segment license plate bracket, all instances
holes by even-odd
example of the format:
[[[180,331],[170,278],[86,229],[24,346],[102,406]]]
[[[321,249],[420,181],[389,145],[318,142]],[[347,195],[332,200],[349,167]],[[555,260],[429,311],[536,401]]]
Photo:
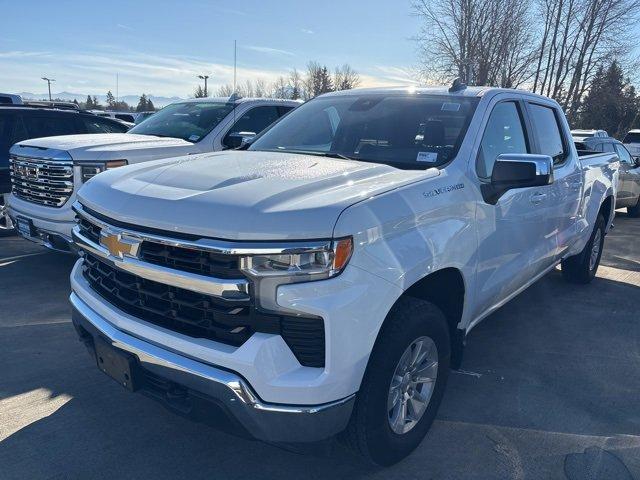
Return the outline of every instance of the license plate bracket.
[[[137,363],[134,356],[116,349],[100,338],[96,338],[94,343],[95,345],[96,361],[98,368],[125,388],[133,392],[139,388]]]
[[[35,237],[35,229],[32,220],[24,217],[17,217],[16,222],[16,227],[18,231],[22,236],[29,237]]]

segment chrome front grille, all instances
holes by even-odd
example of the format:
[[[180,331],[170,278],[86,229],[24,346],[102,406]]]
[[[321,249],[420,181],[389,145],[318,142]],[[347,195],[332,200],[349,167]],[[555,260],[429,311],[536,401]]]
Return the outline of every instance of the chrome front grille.
[[[73,180],[73,163],[69,161],[58,161],[12,155],[10,159],[10,165],[12,193],[22,199],[34,203],[51,207],[61,208],[72,195],[74,186]]]

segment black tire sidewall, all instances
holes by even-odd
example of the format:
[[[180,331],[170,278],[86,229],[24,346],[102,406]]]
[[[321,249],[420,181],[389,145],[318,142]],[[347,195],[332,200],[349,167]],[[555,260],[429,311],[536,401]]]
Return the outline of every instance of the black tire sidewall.
[[[406,319],[406,312],[416,311],[414,305],[407,308],[403,305],[391,312],[372,354],[372,358],[368,367],[360,394],[367,395],[367,407],[364,415],[367,449],[372,460],[379,465],[390,465],[405,457],[418,446],[433,423],[445,389],[450,363],[450,343],[448,329],[445,317],[436,307],[425,301],[409,299],[421,303],[420,312]],[[407,433],[400,435],[392,431],[388,421],[387,399],[391,380],[401,356],[409,345],[420,336],[429,336],[434,342],[438,350],[438,373],[435,387],[428,406],[418,424]]]

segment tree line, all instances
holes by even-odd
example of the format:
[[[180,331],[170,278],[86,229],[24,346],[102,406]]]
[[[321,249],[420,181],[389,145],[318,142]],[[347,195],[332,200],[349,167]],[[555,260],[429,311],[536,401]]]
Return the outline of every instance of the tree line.
[[[606,118],[594,114],[606,110],[615,116],[607,120],[611,134],[619,134],[637,125],[638,117],[628,112],[639,110],[640,100],[623,70],[634,71],[636,59],[632,55],[636,40],[635,26],[640,16],[640,0],[533,0],[529,3],[518,0],[413,0],[413,11],[421,19],[422,27],[417,39],[422,74],[427,80],[436,81],[458,77],[470,85],[494,85],[502,87],[523,88],[554,98],[563,107],[571,124],[585,128],[600,128]]]
[[[123,101],[117,101],[110,89],[106,96],[106,105],[101,105],[96,96],[90,96],[89,94],[84,102],[73,101],[78,104],[81,109],[92,110],[103,110],[135,112],[155,111],[156,109],[152,101],[144,92],[140,97],[138,104],[134,107]]]
[[[361,82],[359,74],[348,64],[336,67],[332,72],[327,66],[311,60],[307,65],[306,71],[301,72],[294,68],[289,74],[279,76],[274,81],[269,83],[260,78],[254,80],[248,79],[235,86],[235,94],[244,97],[264,97],[308,100],[324,93],[355,88],[359,86]],[[226,84],[219,87],[216,91],[216,96],[227,97],[234,93],[234,85]],[[194,98],[206,97],[203,87],[198,86],[194,92]]]

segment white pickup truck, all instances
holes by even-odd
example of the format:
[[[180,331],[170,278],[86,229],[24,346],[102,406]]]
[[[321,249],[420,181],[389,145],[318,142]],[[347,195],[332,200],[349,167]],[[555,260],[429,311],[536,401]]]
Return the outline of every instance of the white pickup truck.
[[[75,216],[72,209],[76,191],[89,179],[102,171],[126,165],[164,158],[235,148],[299,105],[300,101],[258,98],[232,98],[199,98],[171,104],[126,133],[69,135],[25,140],[17,143],[10,149],[10,166],[12,193],[8,199],[8,212],[21,236],[52,249],[67,252],[71,251],[71,232]]]
[[[562,109],[548,98],[516,90],[455,86],[451,88],[365,89],[323,95],[304,104],[258,137],[247,150],[166,159],[107,172],[88,182],[79,192],[73,237],[82,255],[71,272],[73,323],[102,370],[129,389],[151,395],[176,412],[210,420],[221,428],[269,442],[286,444],[325,440],[341,432],[357,451],[376,464],[389,465],[409,454],[421,441],[433,421],[442,398],[450,367],[458,368],[466,335],[477,323],[561,263],[565,279],[581,284],[593,280],[614,212],[619,160],[612,152],[578,157]]]

